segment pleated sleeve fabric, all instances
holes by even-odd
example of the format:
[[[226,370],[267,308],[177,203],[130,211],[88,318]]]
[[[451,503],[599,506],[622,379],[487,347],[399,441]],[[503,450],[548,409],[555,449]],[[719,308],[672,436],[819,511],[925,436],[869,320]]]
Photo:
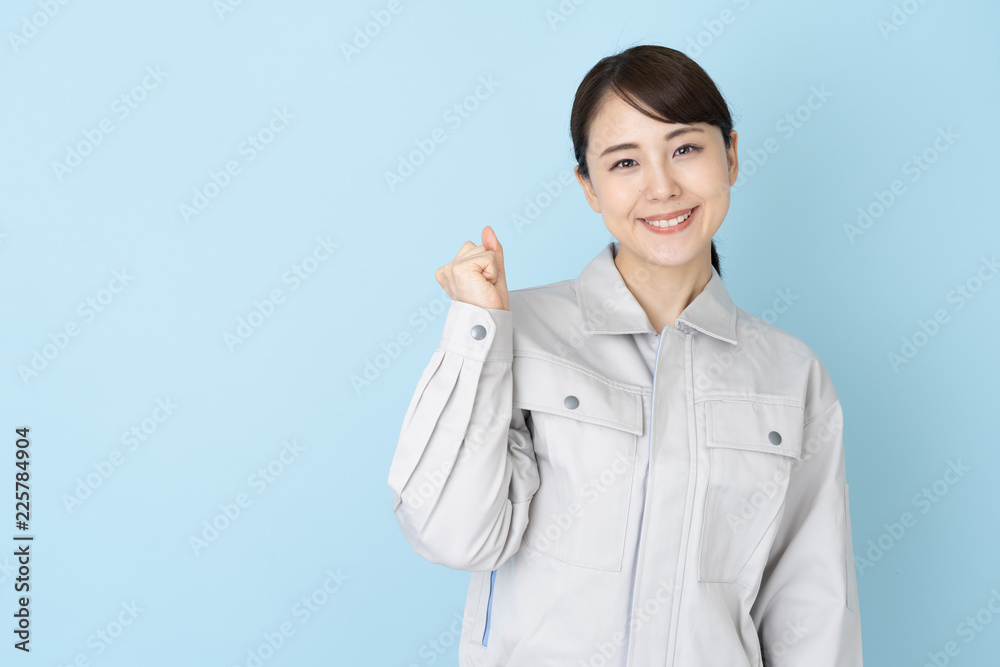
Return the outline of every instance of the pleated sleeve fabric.
[[[394,513],[405,537],[416,552],[430,562],[469,572],[495,570],[519,549],[528,518],[528,506],[540,483],[527,421],[530,413],[513,407],[513,324],[510,310],[484,308],[458,301],[451,301],[440,342],[420,378],[404,418],[388,478]]]

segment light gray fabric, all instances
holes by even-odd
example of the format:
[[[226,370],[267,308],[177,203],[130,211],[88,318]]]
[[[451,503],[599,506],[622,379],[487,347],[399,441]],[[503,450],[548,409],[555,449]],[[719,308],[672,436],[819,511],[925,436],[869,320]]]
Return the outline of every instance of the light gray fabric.
[[[439,346],[423,373],[404,418],[388,481],[399,526],[416,553],[434,563],[471,572],[459,653],[461,667],[625,666],[730,667],[853,667],[862,665],[860,619],[850,530],[841,405],[826,368],[803,341],[735,306],[715,269],[705,288],[661,335],[655,332],[614,265],[616,242],[610,242],[574,279],[510,292],[510,311],[451,302]]]

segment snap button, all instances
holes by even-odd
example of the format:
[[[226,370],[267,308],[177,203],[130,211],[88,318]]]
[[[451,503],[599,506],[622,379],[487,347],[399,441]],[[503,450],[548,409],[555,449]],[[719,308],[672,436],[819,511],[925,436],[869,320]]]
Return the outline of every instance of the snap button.
[[[579,401],[577,397],[573,395],[567,395],[564,400],[564,404],[567,408],[571,409],[575,409],[579,406]]]
[[[486,328],[482,325],[476,324],[471,330],[471,334],[474,339],[479,340],[485,338],[487,332]]]
[[[775,445],[779,445],[782,439],[779,433],[775,431],[771,431],[768,436],[770,444]]]

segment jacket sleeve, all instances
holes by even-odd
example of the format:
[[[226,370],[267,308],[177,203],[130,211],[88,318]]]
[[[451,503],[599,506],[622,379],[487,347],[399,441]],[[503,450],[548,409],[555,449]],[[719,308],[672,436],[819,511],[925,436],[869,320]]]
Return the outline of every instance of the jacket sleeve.
[[[464,571],[489,571],[497,568],[518,550],[528,519],[528,506],[540,483],[532,444],[522,409],[512,408],[512,312],[502,309],[488,309],[453,300],[449,306],[440,343],[421,377],[404,418],[397,447],[389,470],[388,485],[393,491],[393,509],[404,536],[417,553],[431,562]]]
[[[817,363],[821,370],[817,391],[818,412],[812,416],[807,412],[803,432],[801,459],[796,461],[790,473],[783,513],[751,614],[756,626],[766,667],[860,667],[862,663],[861,630],[845,472],[842,406],[822,365]]]

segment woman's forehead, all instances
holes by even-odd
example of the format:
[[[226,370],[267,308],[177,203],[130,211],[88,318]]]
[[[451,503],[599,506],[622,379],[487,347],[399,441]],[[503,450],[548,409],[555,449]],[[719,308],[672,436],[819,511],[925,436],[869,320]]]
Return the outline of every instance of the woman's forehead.
[[[682,134],[686,134],[693,130],[706,135],[709,124],[704,122],[686,123],[667,122],[647,116],[616,96],[617,102],[608,101],[595,116],[590,128],[588,151],[598,155],[611,146],[626,143],[642,144],[651,132],[664,141],[668,141]]]
[[[667,132],[683,127],[698,126],[705,130],[706,122],[688,123],[665,122],[659,118],[654,118],[639,110],[616,94],[608,93],[598,107],[591,125],[592,133],[591,140],[595,139],[592,131],[597,130],[605,134],[633,130],[639,127],[652,125],[661,126]],[[655,116],[660,116],[657,112],[641,102],[637,101],[639,105],[644,107]]]

